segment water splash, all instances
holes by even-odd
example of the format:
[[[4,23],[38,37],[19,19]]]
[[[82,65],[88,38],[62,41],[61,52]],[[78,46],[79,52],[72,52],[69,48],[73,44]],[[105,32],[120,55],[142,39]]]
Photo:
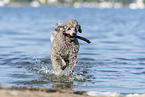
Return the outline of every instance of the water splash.
[[[58,75],[56,74],[54,69],[52,67],[51,60],[48,58],[43,58],[31,57],[25,56],[23,59],[18,62],[15,60],[19,60],[17,59],[16,59],[12,61],[14,66],[21,68],[24,70],[24,73],[20,74],[16,74],[20,77],[18,78],[23,80],[15,81],[12,82],[16,83],[20,86],[33,87],[39,87],[48,88],[52,87],[55,88],[68,89],[72,89],[82,85],[81,83],[85,82],[87,78],[88,78],[86,73],[84,73],[85,71],[84,67],[82,67],[84,63],[80,63],[75,66],[74,70],[71,75],[71,76],[69,75],[70,69],[69,65],[64,71],[63,71]],[[25,75],[25,78],[22,77]]]
[[[40,71],[39,69],[37,73],[49,74],[53,74],[54,72],[54,71],[51,66],[42,65]]]

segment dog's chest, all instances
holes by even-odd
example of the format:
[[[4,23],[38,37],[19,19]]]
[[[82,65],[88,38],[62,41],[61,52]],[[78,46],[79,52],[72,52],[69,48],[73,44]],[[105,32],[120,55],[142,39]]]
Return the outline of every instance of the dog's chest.
[[[63,36],[64,35],[60,33],[58,34],[57,34],[52,44],[52,51],[53,49],[55,53],[62,56],[69,56],[71,54],[77,54],[79,50],[79,43],[77,39],[76,39],[72,41],[67,37]]]
[[[76,42],[72,42],[69,40],[69,42],[68,41],[64,41],[64,45],[63,45],[61,50],[63,50],[62,52],[64,53],[62,55],[77,54],[79,49],[79,45],[77,40],[75,40]],[[77,42],[77,43],[76,43]]]

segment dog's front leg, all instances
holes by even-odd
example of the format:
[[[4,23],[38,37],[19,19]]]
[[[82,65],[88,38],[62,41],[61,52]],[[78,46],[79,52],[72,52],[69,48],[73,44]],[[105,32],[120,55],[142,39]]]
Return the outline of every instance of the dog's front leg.
[[[66,63],[62,57],[58,55],[51,55],[51,59],[53,67],[55,71],[61,71],[65,69],[66,65]]]

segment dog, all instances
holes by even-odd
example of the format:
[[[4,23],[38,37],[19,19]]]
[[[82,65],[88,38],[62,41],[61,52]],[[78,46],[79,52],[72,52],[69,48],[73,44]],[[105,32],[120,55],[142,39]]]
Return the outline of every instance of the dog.
[[[51,59],[52,65],[56,73],[57,72],[59,75],[64,69],[65,71],[66,67],[69,67],[69,74],[71,74],[74,68],[74,67],[77,63],[77,56],[79,49],[79,43],[77,38],[81,39],[89,43],[90,43],[90,41],[82,37],[78,36],[77,37],[77,32],[83,33],[82,32],[82,31],[81,27],[76,20],[71,19],[67,19],[64,23],[56,23],[57,28],[53,28],[53,32],[51,38],[50,38],[52,45],[51,44],[51,49],[50,53],[51,55]]]

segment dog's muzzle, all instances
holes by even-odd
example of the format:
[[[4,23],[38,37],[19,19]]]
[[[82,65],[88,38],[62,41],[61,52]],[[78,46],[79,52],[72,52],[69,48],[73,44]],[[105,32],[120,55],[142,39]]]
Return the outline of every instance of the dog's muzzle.
[[[74,40],[76,38],[80,39],[88,43],[88,44],[92,42],[91,41],[83,37],[77,35],[71,36],[70,34],[64,33],[63,32],[64,35],[71,38],[71,40]]]
[[[72,40],[74,40],[76,37],[76,33],[72,33],[74,34],[72,35],[66,33],[63,33],[64,35],[68,37]]]

